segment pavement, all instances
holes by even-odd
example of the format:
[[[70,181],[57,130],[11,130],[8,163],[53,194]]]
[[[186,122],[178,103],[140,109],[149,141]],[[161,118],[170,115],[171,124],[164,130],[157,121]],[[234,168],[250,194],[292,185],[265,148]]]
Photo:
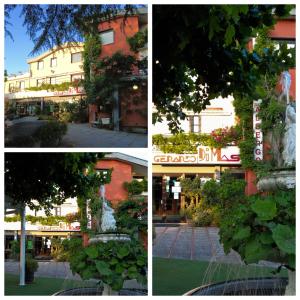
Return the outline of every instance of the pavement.
[[[218,236],[219,229],[215,227],[201,227],[180,226],[176,227],[155,227],[156,237],[153,244],[153,256],[156,257],[171,258],[193,260],[197,260],[213,262],[232,263],[242,264],[243,263],[238,253],[232,251],[227,255],[225,254],[222,246],[219,241],[219,234]]]
[[[67,134],[63,137],[62,142],[60,147],[78,147],[116,148],[147,148],[147,134],[131,133],[120,131],[115,131],[91,127],[88,123],[78,124],[68,123],[68,129]],[[29,116],[10,121],[6,129],[6,140],[14,139],[14,138],[33,134],[37,128],[46,123],[46,121],[42,121],[33,116]]]
[[[120,147],[127,148],[147,148],[147,134],[131,133],[120,131],[116,131],[92,127],[88,124],[78,124],[68,123],[68,129],[67,133],[63,139],[62,144],[68,145],[72,147],[87,147],[116,148]]]

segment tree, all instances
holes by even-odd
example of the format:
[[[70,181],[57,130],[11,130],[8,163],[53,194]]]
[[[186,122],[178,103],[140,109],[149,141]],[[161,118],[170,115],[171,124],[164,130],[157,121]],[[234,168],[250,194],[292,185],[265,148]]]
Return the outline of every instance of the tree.
[[[162,115],[166,116],[171,131],[178,131],[181,119],[185,118],[184,110],[191,110],[198,113],[208,105],[210,100],[219,96],[225,97],[236,92],[250,93],[254,89],[260,68],[265,68],[266,63],[272,58],[270,53],[265,52],[263,58],[254,51],[247,50],[247,44],[250,38],[255,36],[259,29],[273,26],[276,22],[277,17],[288,16],[291,6],[284,5],[169,5],[153,5],[153,97],[157,111],[153,115],[153,122],[162,121]]]
[[[27,205],[32,209],[45,209],[47,213],[52,208],[53,204],[61,204],[69,197],[73,197],[83,193],[84,186],[88,184],[88,180],[91,181],[91,176],[87,176],[82,172],[86,168],[91,168],[96,161],[104,156],[104,154],[90,153],[7,153],[5,156],[5,194],[11,198],[11,206],[16,207]]]
[[[25,285],[25,279],[25,207],[28,206],[32,209],[44,209],[48,214],[54,204],[61,204],[69,197],[81,196],[90,191],[91,186],[94,187],[103,179],[97,173],[93,172],[93,164],[105,154],[87,153],[6,153],[5,158],[5,194],[10,201],[9,207],[18,209],[21,215],[21,231],[20,254],[20,285]]]
[[[59,46],[65,43],[75,43],[82,40],[84,34],[91,33],[97,33],[99,23],[105,19],[109,20],[121,10],[124,12],[125,16],[135,11],[136,5],[64,5],[56,5],[22,5],[21,17],[23,17],[24,21],[23,25],[27,28],[27,31],[30,38],[34,43],[34,47],[31,53],[33,55],[43,50],[47,50],[55,46]],[[17,6],[15,5],[5,5],[5,34],[13,38],[11,33],[8,28],[11,24],[9,20],[11,13]]]

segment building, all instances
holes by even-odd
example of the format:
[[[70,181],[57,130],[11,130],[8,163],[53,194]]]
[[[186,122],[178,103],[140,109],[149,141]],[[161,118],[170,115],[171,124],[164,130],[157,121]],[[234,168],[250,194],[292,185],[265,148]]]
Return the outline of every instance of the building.
[[[134,68],[131,74],[122,79],[128,82],[127,87],[117,89],[115,93],[115,102],[112,111],[108,111],[99,105],[89,105],[89,122],[92,123],[102,118],[109,118],[113,120],[113,126],[115,130],[122,130],[143,132],[147,132],[147,113],[148,109],[147,104],[147,68]],[[121,52],[122,54],[135,56],[139,62],[143,60],[147,62],[147,43],[135,51],[132,50],[128,42],[128,38],[134,37],[138,33],[147,31],[147,10],[143,8],[139,8],[136,14],[128,14],[124,24],[124,15],[121,13],[112,20],[100,23],[98,27],[102,42],[102,46],[100,58],[111,56],[117,52]]]
[[[80,81],[84,79],[83,62],[84,43],[68,43],[59,47],[55,47],[34,58],[27,60],[29,72],[23,74],[9,75],[5,84],[5,97],[6,107],[11,106],[18,116],[34,115],[42,111],[47,114],[53,114],[58,111],[60,102],[74,102],[85,99],[85,92]],[[100,105],[92,104],[88,106],[86,114],[90,124],[99,124],[99,120],[107,119],[111,129],[143,132],[147,132],[147,67],[132,68],[122,80],[129,83],[123,88],[116,87],[114,94],[114,100],[108,109]],[[125,17],[123,12],[118,13],[112,20],[101,22],[98,27],[102,45],[99,55],[100,59],[111,56],[117,52],[127,55],[132,55],[139,61],[147,62],[147,43],[135,50],[131,49],[128,40],[140,32],[147,32],[147,10],[142,8],[135,13]]]
[[[196,154],[185,154],[163,153],[154,147],[152,160],[153,170],[153,213],[159,215],[178,215],[180,210],[189,201],[181,191],[179,180],[181,176],[194,178],[197,174],[204,181],[211,178],[218,179],[221,173],[226,169],[230,168],[232,173],[238,178],[244,178],[247,183],[245,191],[247,195],[257,193],[255,172],[248,170],[242,170],[239,158],[239,151],[238,147],[232,146],[218,150],[200,146]],[[188,118],[182,122],[181,126],[184,132],[209,133],[214,129],[229,126],[234,126],[237,122],[232,104],[233,98],[223,99],[219,98],[211,101],[211,104],[205,110],[198,114],[191,112],[187,112]],[[268,34],[275,43],[287,42],[288,47],[295,47],[295,14],[291,11],[291,16],[286,19],[282,19],[278,20],[274,27]],[[154,134],[170,135],[166,120],[153,126]],[[296,99],[295,83],[296,69],[290,69],[291,79],[290,98]],[[249,41],[250,50],[255,43],[255,37]],[[267,153],[268,149],[268,145],[264,142],[264,152]]]
[[[39,111],[43,111],[47,107],[50,112],[54,112],[56,106],[60,103],[77,101],[81,100],[84,95],[84,91],[82,87],[78,86],[79,81],[84,78],[82,66],[83,62],[82,59],[83,43],[76,45],[70,45],[66,44],[59,48],[56,47],[32,59],[27,60],[29,72],[21,75],[13,76],[8,76],[5,86],[5,100],[10,102],[15,106],[17,115],[34,115]],[[59,90],[52,90],[51,85],[60,85]]]
[[[189,199],[181,192],[179,181],[181,177],[186,177],[193,178],[198,175],[204,181],[214,178],[218,179],[221,173],[226,169],[230,168],[237,178],[244,178],[244,171],[240,169],[239,149],[235,146],[229,146],[224,149],[212,149],[208,147],[199,147],[196,154],[185,154],[163,153],[154,146],[152,160],[153,185],[152,188],[153,206],[154,214],[163,215],[178,215],[182,207],[189,203]],[[236,117],[234,111],[232,96],[225,99],[221,98],[213,99],[208,107],[197,115],[192,112],[187,112],[188,118],[182,122],[182,128],[186,134],[190,132],[210,134],[214,129],[234,126],[236,123]],[[155,125],[153,131],[165,135],[170,135],[166,120]]]
[[[106,199],[110,201],[115,208],[119,202],[128,199],[128,195],[124,187],[124,182],[130,182],[134,179],[140,180],[147,179],[147,161],[135,157],[120,153],[109,153],[95,165],[95,169],[101,171],[112,169],[112,173],[111,182],[106,185]],[[58,225],[43,225],[39,223],[32,224],[27,221],[26,228],[26,233],[27,239],[31,244],[34,251],[35,255],[50,255],[51,245],[50,240],[55,237],[64,238],[68,238],[72,236],[81,236],[80,223],[76,221],[69,224],[62,220],[58,222]],[[13,222],[11,219],[10,222],[4,222],[5,238],[5,249],[8,257],[11,250],[11,241],[19,239],[21,229],[21,225],[20,221]],[[73,215],[78,212],[78,207],[76,198],[68,198],[62,205],[54,207],[51,211],[51,216],[64,217],[71,214]],[[42,217],[46,217],[44,210],[36,211],[30,210],[27,206],[26,211],[26,216]],[[11,209],[6,208],[5,214],[9,217],[11,216],[15,216],[15,211]],[[142,194],[147,200],[147,192]]]

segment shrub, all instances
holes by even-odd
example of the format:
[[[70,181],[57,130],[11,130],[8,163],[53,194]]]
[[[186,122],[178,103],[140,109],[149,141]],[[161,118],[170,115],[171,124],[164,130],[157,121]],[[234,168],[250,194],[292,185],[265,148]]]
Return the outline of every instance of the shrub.
[[[36,142],[33,136],[19,136],[21,137],[16,137],[11,140],[7,141],[5,144],[6,147],[34,147]]]
[[[134,199],[122,201],[119,204],[116,210],[116,214],[117,224],[118,228],[124,231],[132,234],[136,233],[140,231],[147,233],[147,202],[143,197],[138,199]]]
[[[40,141],[40,146],[43,147],[55,147],[59,145],[64,134],[65,135],[67,131],[67,126],[65,123],[59,122],[55,122],[51,121],[46,124],[42,126],[35,132],[34,136],[36,140]]]
[[[247,197],[245,202],[237,203],[230,209],[225,209],[221,215],[220,238],[224,246],[224,251],[227,253],[232,249],[236,250],[247,263],[255,263],[261,260],[268,260],[280,262],[291,269],[295,269],[295,190],[277,191],[266,196],[256,195]]]
[[[142,194],[143,191],[147,191],[147,180],[143,179],[142,181],[139,181],[135,179],[130,182],[124,182],[124,187],[128,192],[129,196],[138,195]]]
[[[70,256],[70,267],[73,273],[78,273],[84,281],[93,278],[98,278],[103,282],[111,286],[113,290],[120,290],[123,286],[125,280],[135,279],[139,282],[145,284],[146,282],[146,275],[147,257],[146,252],[140,243],[134,240],[133,241],[121,243],[117,241],[109,241],[106,243],[101,243],[90,245],[84,248],[80,245],[76,245],[76,250]]]

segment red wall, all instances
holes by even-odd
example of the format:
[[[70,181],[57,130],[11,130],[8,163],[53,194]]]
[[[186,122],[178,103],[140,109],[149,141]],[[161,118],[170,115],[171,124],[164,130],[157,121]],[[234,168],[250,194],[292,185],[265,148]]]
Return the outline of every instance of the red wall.
[[[102,51],[100,57],[104,57],[113,55],[116,51],[120,51],[124,54],[134,55],[134,53],[130,50],[130,46],[127,42],[127,38],[132,36],[139,31],[138,16],[128,16],[126,20],[121,16],[113,20],[104,22],[99,25],[98,29],[101,31],[112,29],[114,30],[114,43],[105,45],[102,46]]]
[[[122,128],[139,127],[147,128],[147,113],[148,109],[147,100],[147,86],[139,84],[139,90],[133,90],[131,86],[126,90],[124,89],[120,91],[120,104],[121,126]]]
[[[130,164],[116,160],[103,160],[97,162],[95,169],[109,169],[113,168],[111,182],[105,186],[106,194],[106,198],[111,202],[113,206],[116,206],[119,202],[128,198],[128,194],[126,190],[125,190],[123,186],[124,182],[132,182],[132,167]]]

